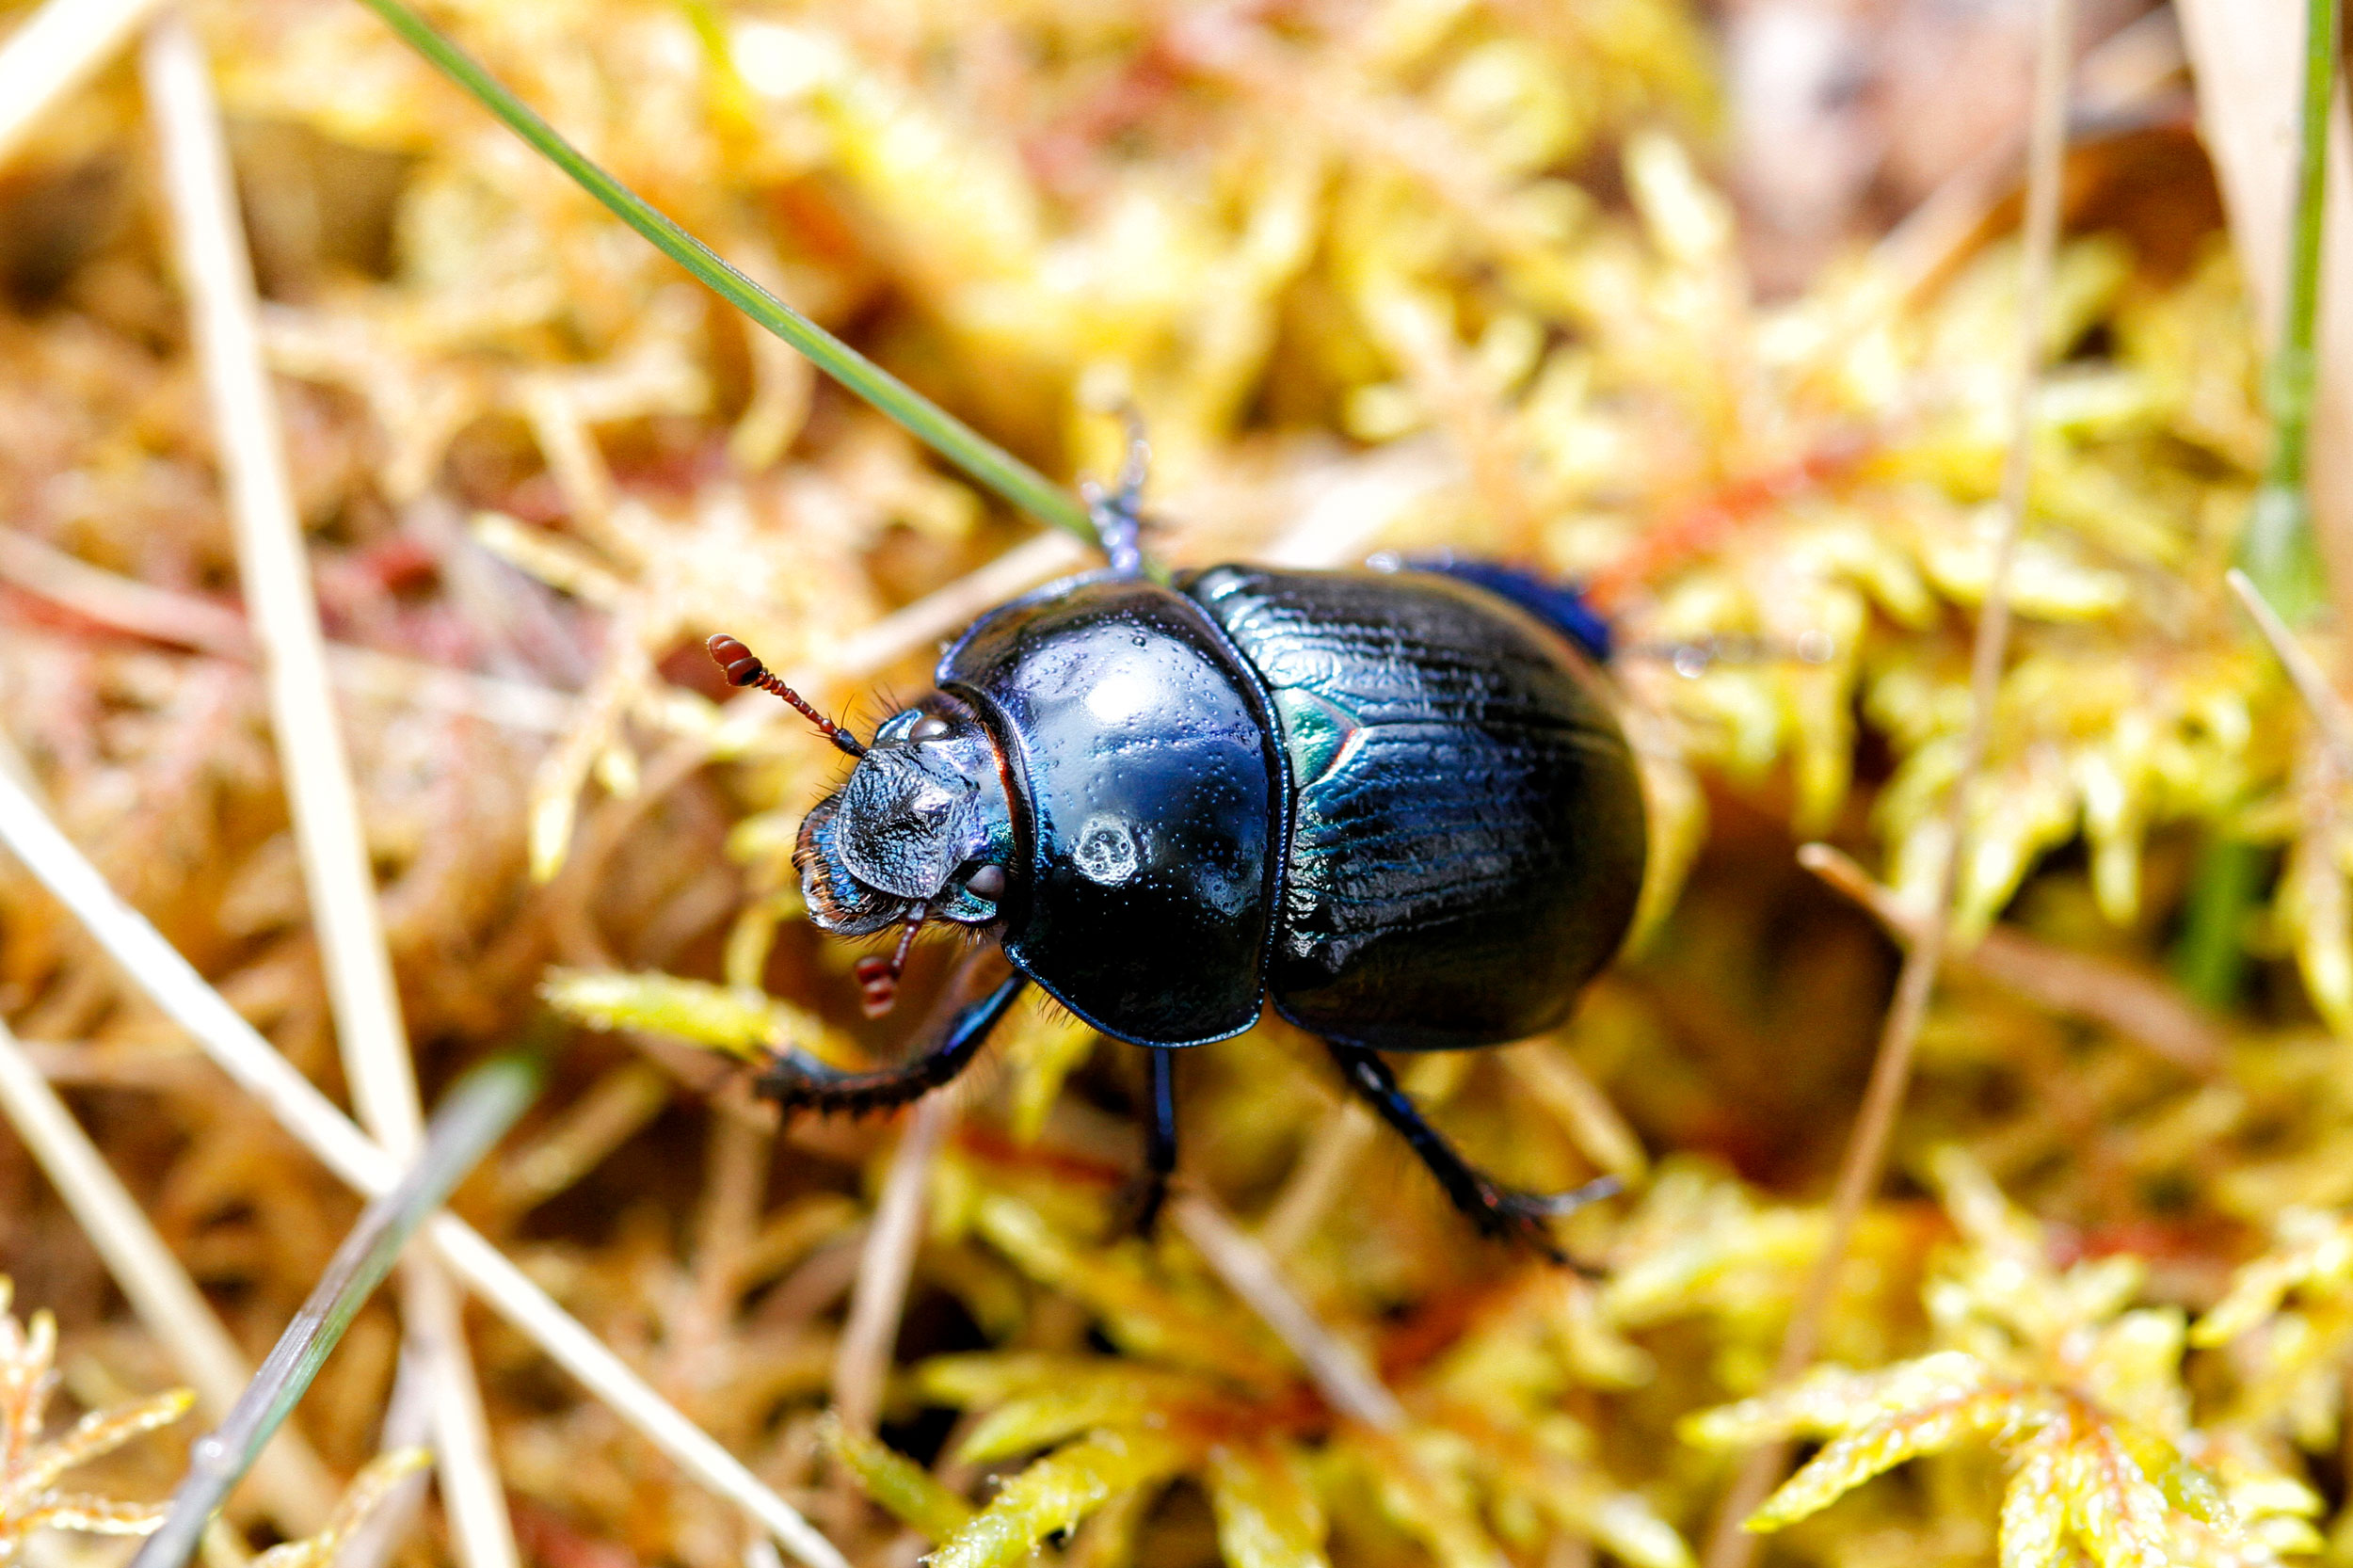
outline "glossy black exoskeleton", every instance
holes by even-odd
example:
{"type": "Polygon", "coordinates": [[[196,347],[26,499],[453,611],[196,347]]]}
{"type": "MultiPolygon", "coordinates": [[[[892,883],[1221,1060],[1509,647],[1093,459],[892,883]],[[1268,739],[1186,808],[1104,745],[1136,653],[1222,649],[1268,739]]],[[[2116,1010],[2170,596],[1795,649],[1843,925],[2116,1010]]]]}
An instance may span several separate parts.
{"type": "Polygon", "coordinates": [[[1558,1256],[1541,1223],[1609,1187],[1545,1197],[1501,1186],[1469,1164],[1422,1119],[1377,1052],[1456,1049],[1514,1041],[1557,1026],[1627,930],[1642,879],[1647,838],[1637,765],[1587,656],[1595,627],[1561,612],[1573,595],[1489,567],[1321,572],[1220,566],[1159,584],[1140,569],[1130,493],[1096,506],[1112,567],[1038,588],[982,617],[938,661],[936,691],[888,720],[865,744],[801,703],[732,637],[712,639],[730,680],[784,695],[859,760],[846,784],[808,814],[795,855],[812,920],[840,936],[902,931],[895,956],[861,962],[872,1012],[886,1007],[910,936],[927,920],[980,928],[1000,940],[1014,975],[952,1018],[943,1037],[903,1066],[854,1075],[787,1054],[765,1074],[761,1088],[788,1105],[862,1109],[910,1099],[961,1071],[1026,983],[1035,983],[1089,1025],[1151,1050],[1145,1221],[1175,1161],[1174,1052],[1248,1030],[1266,1005],[1327,1043],[1348,1083],[1404,1136],[1459,1206],[1488,1233],[1517,1237],[1558,1256]]]}

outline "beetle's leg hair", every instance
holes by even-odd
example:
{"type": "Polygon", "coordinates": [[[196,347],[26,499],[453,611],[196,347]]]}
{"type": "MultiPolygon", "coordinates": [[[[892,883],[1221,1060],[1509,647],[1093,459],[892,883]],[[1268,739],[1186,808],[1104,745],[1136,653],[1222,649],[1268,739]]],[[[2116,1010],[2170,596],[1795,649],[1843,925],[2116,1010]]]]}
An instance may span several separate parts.
{"type": "Polygon", "coordinates": [[[1127,1202],[1127,1224],[1136,1232],[1149,1235],[1163,1205],[1177,1158],[1177,1128],[1174,1077],[1176,1049],[1148,1048],[1144,1169],[1127,1202]]]}
{"type": "Polygon", "coordinates": [[[1528,1244],[1557,1263],[1572,1262],[1544,1224],[1545,1218],[1568,1212],[1618,1191],[1622,1183],[1609,1176],[1560,1194],[1538,1194],[1505,1186],[1472,1165],[1426,1120],[1398,1082],[1387,1064],[1373,1050],[1338,1041],[1325,1042],[1350,1086],[1403,1137],[1460,1210],[1486,1236],[1528,1244]]]}
{"type": "Polygon", "coordinates": [[[1141,546],[1141,495],[1148,467],[1149,451],[1141,416],[1130,404],[1121,409],[1128,444],[1115,488],[1108,492],[1091,480],[1080,486],[1099,541],[1114,572],[1129,576],[1141,574],[1144,568],[1141,546]]]}
{"type": "Polygon", "coordinates": [[[858,1112],[898,1106],[951,1080],[972,1063],[990,1033],[1026,985],[1027,978],[1017,973],[1008,977],[984,997],[953,1014],[936,1045],[897,1066],[862,1073],[832,1069],[803,1054],[777,1057],[758,1079],[757,1090],[788,1110],[801,1108],[858,1112]]]}

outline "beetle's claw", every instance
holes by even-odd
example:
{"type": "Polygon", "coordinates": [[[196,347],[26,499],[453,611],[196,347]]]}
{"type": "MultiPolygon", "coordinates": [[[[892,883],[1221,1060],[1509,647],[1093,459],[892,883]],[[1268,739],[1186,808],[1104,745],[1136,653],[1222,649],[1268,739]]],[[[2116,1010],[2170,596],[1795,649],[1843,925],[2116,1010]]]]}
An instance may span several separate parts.
{"type": "Polygon", "coordinates": [[[1527,1194],[1548,1217],[1570,1214],[1591,1203],[1618,1194],[1624,1188],[1623,1180],[1614,1176],[1604,1176],[1575,1189],[1551,1194],[1527,1194]]]}
{"type": "Polygon", "coordinates": [[[1529,1248],[1556,1265],[1565,1267],[1589,1279],[1600,1277],[1601,1270],[1571,1255],[1553,1236],[1546,1222],[1623,1190],[1623,1183],[1615,1176],[1603,1176],[1574,1190],[1557,1193],[1536,1193],[1482,1179],[1476,1208],[1467,1210],[1478,1228],[1491,1239],[1529,1248]]]}
{"type": "Polygon", "coordinates": [[[1131,1236],[1148,1240],[1153,1236],[1159,1216],[1164,1206],[1168,1185],[1165,1177],[1152,1173],[1147,1173],[1124,1183],[1113,1200],[1106,1240],[1113,1241],[1131,1236]]]}

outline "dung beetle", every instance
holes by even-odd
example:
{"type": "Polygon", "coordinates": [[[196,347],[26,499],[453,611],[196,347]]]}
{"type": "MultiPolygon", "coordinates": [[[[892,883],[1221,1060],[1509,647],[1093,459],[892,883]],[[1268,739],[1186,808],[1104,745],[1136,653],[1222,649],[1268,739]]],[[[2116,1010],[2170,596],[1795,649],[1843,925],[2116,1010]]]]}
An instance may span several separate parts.
{"type": "Polygon", "coordinates": [[[1113,494],[1088,496],[1111,566],[1048,584],[984,615],[945,650],[929,693],[861,741],[800,698],[732,636],[709,642],[729,680],[783,696],[857,762],[846,782],[804,819],[794,854],[812,922],[843,937],[899,931],[894,953],[860,962],[870,1014],[886,1010],[913,933],[934,920],[995,936],[1014,971],[903,1065],[854,1073],[785,1053],[765,1071],[760,1088],[788,1107],[866,1110],[909,1100],[960,1073],[1026,984],[1034,983],[1088,1025],[1149,1051],[1149,1115],[1137,1223],[1148,1225],[1176,1160],[1174,1064],[1177,1051],[1247,1031],[1267,1006],[1325,1042],[1350,1087],[1391,1124],[1480,1229],[1561,1256],[1543,1222],[1614,1189],[1608,1179],[1556,1196],[1505,1187],[1468,1162],[1421,1116],[1380,1054],[1496,1046],[1557,1027],[1627,931],[1642,881],[1647,833],[1637,765],[1594,669],[1607,632],[1571,592],[1497,567],[1442,561],[1430,569],[1298,571],[1225,564],[1156,581],[1137,550],[1139,469],[1113,494]]]}

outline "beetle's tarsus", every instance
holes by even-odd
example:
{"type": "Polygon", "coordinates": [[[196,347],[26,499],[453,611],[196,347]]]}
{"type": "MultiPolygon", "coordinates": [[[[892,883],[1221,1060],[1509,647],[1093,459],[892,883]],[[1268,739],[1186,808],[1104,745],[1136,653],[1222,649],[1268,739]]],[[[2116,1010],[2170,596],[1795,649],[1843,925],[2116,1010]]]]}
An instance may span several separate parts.
{"type": "Polygon", "coordinates": [[[1568,1255],[1545,1226],[1548,1215],[1537,1194],[1486,1183],[1478,1202],[1468,1207],[1458,1204],[1471,1219],[1476,1228],[1489,1240],[1529,1248],[1558,1266],[1569,1263],[1568,1255]]]}
{"type": "Polygon", "coordinates": [[[1165,1174],[1147,1171],[1122,1185],[1112,1202],[1112,1218],[1107,1240],[1114,1240],[1132,1236],[1149,1239],[1154,1233],[1168,1192],[1168,1181],[1165,1174]]]}
{"type": "Polygon", "coordinates": [[[950,1081],[969,1065],[1028,981],[1016,973],[952,1017],[937,1046],[900,1065],[868,1072],[843,1072],[801,1055],[777,1056],[756,1080],[755,1089],[788,1111],[806,1109],[827,1112],[847,1112],[855,1115],[895,1108],[950,1081]]]}
{"type": "Polygon", "coordinates": [[[933,1058],[920,1059],[906,1069],[823,1077],[799,1061],[778,1058],[755,1081],[756,1092],[776,1101],[785,1111],[810,1110],[827,1113],[845,1112],[857,1119],[871,1112],[889,1110],[917,1098],[952,1079],[961,1065],[942,1071],[932,1068],[933,1058]]]}
{"type": "Polygon", "coordinates": [[[1617,1192],[1622,1183],[1609,1176],[1564,1193],[1538,1194],[1499,1183],[1470,1163],[1428,1122],[1399,1084],[1387,1064],[1375,1051],[1338,1041],[1325,1042],[1352,1089],[1402,1136],[1456,1206],[1481,1233],[1492,1239],[1529,1247],[1553,1262],[1590,1274],[1594,1272],[1572,1257],[1551,1235],[1546,1221],[1617,1192]]]}
{"type": "Polygon", "coordinates": [[[1494,1240],[1527,1246],[1555,1265],[1564,1267],[1590,1280],[1602,1277],[1602,1270],[1566,1251],[1552,1235],[1546,1222],[1623,1189],[1616,1177],[1603,1177],[1567,1192],[1537,1193],[1487,1181],[1479,1207],[1465,1209],[1482,1234],[1494,1240]]]}

